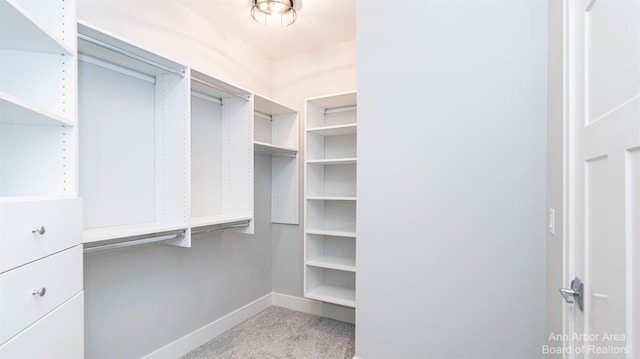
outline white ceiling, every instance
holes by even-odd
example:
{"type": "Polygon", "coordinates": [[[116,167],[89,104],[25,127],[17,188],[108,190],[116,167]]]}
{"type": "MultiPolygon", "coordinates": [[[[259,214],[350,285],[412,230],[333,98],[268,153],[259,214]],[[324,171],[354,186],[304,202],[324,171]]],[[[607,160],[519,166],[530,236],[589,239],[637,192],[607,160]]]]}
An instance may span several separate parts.
{"type": "Polygon", "coordinates": [[[297,21],[289,27],[276,29],[264,27],[253,20],[250,14],[251,0],[179,0],[182,6],[186,7],[212,22],[215,26],[253,47],[269,58],[278,58],[327,46],[333,44],[356,39],[356,0],[302,0],[301,7],[298,12],[297,21]]]}

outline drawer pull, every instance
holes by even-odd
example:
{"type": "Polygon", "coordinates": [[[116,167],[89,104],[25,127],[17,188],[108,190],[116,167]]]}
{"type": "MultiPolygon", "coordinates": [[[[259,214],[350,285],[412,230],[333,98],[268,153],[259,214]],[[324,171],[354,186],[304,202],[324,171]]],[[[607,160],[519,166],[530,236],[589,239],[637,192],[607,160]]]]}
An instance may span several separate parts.
{"type": "Polygon", "coordinates": [[[46,288],[44,287],[40,288],[42,289],[37,290],[33,290],[32,294],[33,296],[38,295],[41,297],[43,297],[46,293],[46,288]]]}
{"type": "Polygon", "coordinates": [[[43,226],[39,227],[41,228],[36,228],[32,229],[32,233],[37,233],[41,235],[43,235],[45,232],[45,227],[43,226]]]}

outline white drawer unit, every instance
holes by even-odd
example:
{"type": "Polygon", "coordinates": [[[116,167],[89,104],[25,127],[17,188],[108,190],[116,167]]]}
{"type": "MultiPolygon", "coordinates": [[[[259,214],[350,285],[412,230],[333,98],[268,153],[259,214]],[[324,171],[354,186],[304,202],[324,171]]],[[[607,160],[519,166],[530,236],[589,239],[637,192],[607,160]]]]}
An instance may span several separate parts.
{"type": "Polygon", "coordinates": [[[62,304],[70,298],[82,291],[83,281],[82,254],[82,246],[78,245],[70,249],[35,262],[4,273],[0,275],[0,345],[62,304]]]}
{"type": "Polygon", "coordinates": [[[0,346],[0,358],[63,358],[67,359],[84,358],[84,339],[83,316],[84,301],[83,293],[79,293],[64,304],[7,342],[0,346]]]}
{"type": "Polygon", "coordinates": [[[0,273],[74,246],[81,243],[82,213],[80,198],[64,198],[56,199],[24,198],[0,199],[0,273]]]}

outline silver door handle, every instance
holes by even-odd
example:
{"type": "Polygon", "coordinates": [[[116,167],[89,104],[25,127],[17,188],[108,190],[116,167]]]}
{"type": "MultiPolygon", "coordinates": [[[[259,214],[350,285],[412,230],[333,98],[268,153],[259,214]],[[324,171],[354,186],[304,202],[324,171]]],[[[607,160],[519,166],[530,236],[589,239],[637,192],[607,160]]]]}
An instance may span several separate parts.
{"type": "Polygon", "coordinates": [[[584,295],[583,291],[584,287],[584,284],[580,278],[576,277],[571,283],[571,288],[560,288],[560,293],[567,303],[577,303],[578,307],[581,312],[583,311],[584,299],[584,295]]]}
{"type": "Polygon", "coordinates": [[[46,289],[47,288],[43,287],[40,289],[33,290],[32,295],[34,296],[39,295],[37,296],[43,297],[46,293],[46,289]]]}
{"type": "Polygon", "coordinates": [[[43,235],[45,232],[45,227],[43,226],[38,227],[40,228],[33,228],[32,231],[33,234],[37,233],[41,235],[43,235]]]}

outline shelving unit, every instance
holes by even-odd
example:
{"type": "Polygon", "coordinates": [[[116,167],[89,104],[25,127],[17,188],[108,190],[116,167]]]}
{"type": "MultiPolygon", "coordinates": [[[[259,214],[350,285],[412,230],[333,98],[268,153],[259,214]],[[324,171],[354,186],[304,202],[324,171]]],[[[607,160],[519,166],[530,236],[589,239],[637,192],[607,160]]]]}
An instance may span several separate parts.
{"type": "Polygon", "coordinates": [[[75,121],[76,117],[75,67],[75,23],[72,15],[76,15],[72,1],[66,7],[58,2],[38,2],[23,0],[0,0],[0,79],[0,168],[0,197],[49,196],[69,196],[76,195],[75,165],[76,139],[75,121]]]}
{"type": "Polygon", "coordinates": [[[191,227],[198,230],[215,227],[224,229],[226,223],[236,231],[253,234],[253,124],[252,103],[250,93],[235,86],[225,83],[203,73],[192,69],[190,82],[191,116],[191,227]],[[237,227],[238,222],[245,222],[246,226],[237,227]]]}
{"type": "Polygon", "coordinates": [[[76,60],[75,0],[54,1],[0,0],[0,223],[0,319],[0,357],[81,357],[83,353],[83,308],[81,211],[82,203],[77,191],[76,60]]]}
{"type": "Polygon", "coordinates": [[[305,263],[304,267],[305,279],[305,296],[309,298],[355,308],[356,244],[356,225],[357,121],[356,92],[306,99],[305,184],[305,263]]]}
{"type": "MultiPolygon", "coordinates": [[[[79,67],[79,121],[83,124],[80,128],[79,172],[80,190],[84,204],[84,242],[89,243],[145,235],[153,236],[158,233],[175,230],[186,230],[189,224],[188,192],[189,188],[189,130],[188,113],[189,75],[185,66],[148,51],[90,25],[82,23],[78,25],[79,67]]],[[[189,233],[185,237],[172,243],[181,246],[190,246],[189,233]]]]}
{"type": "Polygon", "coordinates": [[[254,95],[254,151],[271,155],[271,211],[273,223],[290,224],[299,224],[298,206],[299,200],[299,164],[298,147],[299,117],[298,112],[263,96],[254,95]]]}

